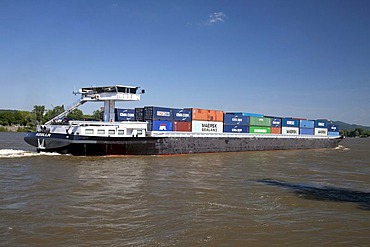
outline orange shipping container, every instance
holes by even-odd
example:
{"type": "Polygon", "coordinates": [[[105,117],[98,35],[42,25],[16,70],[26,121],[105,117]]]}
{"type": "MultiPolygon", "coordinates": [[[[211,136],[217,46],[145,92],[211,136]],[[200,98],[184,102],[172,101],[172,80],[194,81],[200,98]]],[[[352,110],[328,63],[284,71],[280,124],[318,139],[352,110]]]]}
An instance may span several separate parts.
{"type": "Polygon", "coordinates": [[[217,110],[213,110],[194,108],[187,108],[191,110],[192,110],[192,120],[203,121],[210,121],[223,122],[223,118],[224,112],[222,111],[217,110]]]}
{"type": "Polygon", "coordinates": [[[282,133],[282,129],[279,127],[271,127],[271,134],[281,134],[282,133]]]}

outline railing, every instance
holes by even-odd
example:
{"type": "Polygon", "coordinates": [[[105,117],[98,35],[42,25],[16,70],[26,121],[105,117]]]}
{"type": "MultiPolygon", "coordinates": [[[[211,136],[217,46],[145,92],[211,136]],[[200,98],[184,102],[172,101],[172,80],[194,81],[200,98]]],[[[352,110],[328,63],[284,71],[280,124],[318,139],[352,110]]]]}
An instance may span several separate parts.
{"type": "Polygon", "coordinates": [[[66,108],[68,109],[58,115],[54,117],[45,123],[45,125],[48,125],[57,120],[65,116],[78,107],[86,102],[87,101],[81,100],[79,100],[72,105],[66,108]]]}

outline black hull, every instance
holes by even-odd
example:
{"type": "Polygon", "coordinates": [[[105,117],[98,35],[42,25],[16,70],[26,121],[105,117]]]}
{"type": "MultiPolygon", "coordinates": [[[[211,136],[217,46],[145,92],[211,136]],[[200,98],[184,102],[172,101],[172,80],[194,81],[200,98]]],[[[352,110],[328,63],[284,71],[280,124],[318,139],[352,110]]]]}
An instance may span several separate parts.
{"type": "Polygon", "coordinates": [[[83,156],[114,155],[160,155],[183,154],[201,153],[232,152],[269,150],[308,149],[321,148],[332,148],[337,147],[341,139],[339,138],[298,138],[294,137],[290,138],[265,137],[261,138],[255,137],[240,138],[218,137],[127,137],[123,138],[101,137],[91,137],[74,135],[33,133],[27,133],[24,139],[28,143],[36,147],[38,151],[49,152],[54,152],[83,156]]]}

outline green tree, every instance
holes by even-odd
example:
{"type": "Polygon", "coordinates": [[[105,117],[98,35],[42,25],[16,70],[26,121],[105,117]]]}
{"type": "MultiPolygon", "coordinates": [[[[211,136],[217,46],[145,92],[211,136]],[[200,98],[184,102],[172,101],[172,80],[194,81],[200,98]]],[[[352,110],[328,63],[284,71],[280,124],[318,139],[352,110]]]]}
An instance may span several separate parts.
{"type": "Polygon", "coordinates": [[[67,116],[68,119],[79,120],[83,118],[83,113],[82,111],[78,109],[74,109],[74,110],[70,112],[67,116]]]}
{"type": "Polygon", "coordinates": [[[92,118],[96,120],[102,120],[102,111],[100,110],[95,110],[93,113],[92,118]]]}
{"type": "Polygon", "coordinates": [[[55,117],[65,111],[64,109],[64,105],[60,105],[62,106],[57,106],[52,109],[47,111],[44,117],[44,120],[45,122],[55,117]]]}
{"type": "Polygon", "coordinates": [[[36,124],[42,124],[43,122],[44,114],[45,110],[45,106],[43,105],[35,105],[33,110],[32,113],[35,114],[36,122],[36,124]]]}

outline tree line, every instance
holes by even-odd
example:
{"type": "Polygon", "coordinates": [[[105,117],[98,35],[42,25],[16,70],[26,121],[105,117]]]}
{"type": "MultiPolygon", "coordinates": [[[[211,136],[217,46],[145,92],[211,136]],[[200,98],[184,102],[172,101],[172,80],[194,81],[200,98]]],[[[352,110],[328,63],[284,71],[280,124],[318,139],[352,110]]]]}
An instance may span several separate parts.
{"type": "Polygon", "coordinates": [[[340,134],[347,137],[361,137],[366,138],[370,136],[370,131],[362,128],[356,128],[352,130],[340,130],[340,134]]]}
{"type": "MultiPolygon", "coordinates": [[[[31,112],[27,111],[9,110],[0,110],[0,131],[4,131],[6,130],[3,126],[19,126],[18,131],[25,131],[34,130],[38,124],[42,124],[56,116],[65,111],[64,106],[57,106],[52,109],[47,110],[44,105],[35,105],[31,112]]],[[[99,110],[94,111],[92,115],[85,115],[82,111],[78,109],[74,109],[66,116],[66,120],[81,120],[85,119],[101,121],[101,111],[99,110]]]]}

